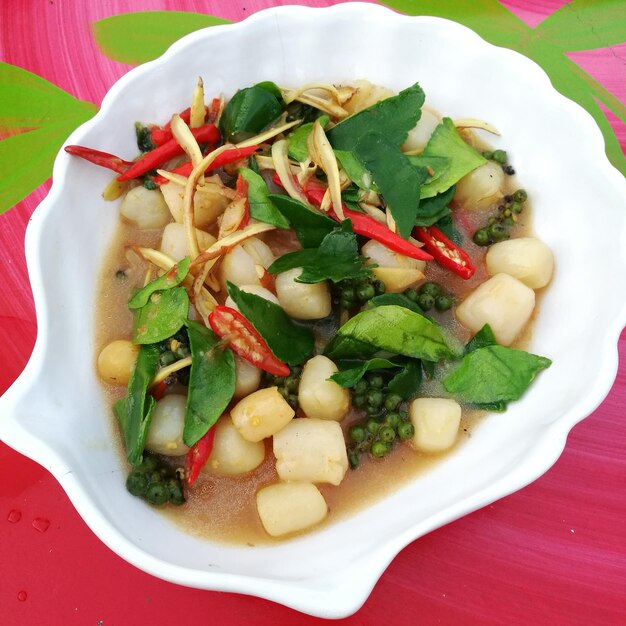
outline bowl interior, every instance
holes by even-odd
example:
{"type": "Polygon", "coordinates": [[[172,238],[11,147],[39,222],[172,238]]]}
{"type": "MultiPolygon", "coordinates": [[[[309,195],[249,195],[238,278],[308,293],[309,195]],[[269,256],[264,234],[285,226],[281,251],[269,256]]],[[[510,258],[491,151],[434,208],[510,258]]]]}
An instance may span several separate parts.
{"type": "Polygon", "coordinates": [[[130,158],[135,152],[133,122],[165,122],[171,112],[186,108],[198,75],[203,76],[206,93],[232,95],[236,89],[267,79],[290,87],[314,81],[339,82],[361,77],[399,90],[419,80],[430,104],[447,116],[484,118],[503,134],[488,141],[506,150],[533,202],[536,232],[554,251],[557,265],[553,282],[543,299],[530,350],[553,359],[553,367],[542,373],[521,402],[513,404],[505,414],[490,416],[458,450],[428,472],[378,503],[321,531],[274,546],[251,548],[212,544],[189,535],[127,493],[109,410],[95,376],[93,339],[96,278],[117,221],[117,206],[100,198],[110,174],[62,153],[55,166],[53,190],[44,205],[37,210],[27,238],[27,251],[40,328],[36,350],[24,376],[3,400],[3,439],[51,468],[93,530],[123,557],[159,576],[194,586],[254,592],[317,614],[343,614],[357,608],[388,561],[411,539],[524,485],[544,471],[558,456],[569,428],[593,409],[609,390],[616,368],[615,340],[624,320],[626,285],[617,281],[626,268],[626,232],[623,179],[606,163],[601,135],[584,111],[554,92],[547,77],[530,61],[510,51],[492,47],[462,26],[434,18],[406,18],[375,6],[351,4],[326,11],[293,8],[261,13],[239,25],[200,32],[175,45],[164,57],[127,75],[110,91],[98,116],[67,140],[130,158]],[[587,243],[600,222],[608,240],[600,255],[587,243]],[[318,593],[335,599],[321,608],[318,593]]]}

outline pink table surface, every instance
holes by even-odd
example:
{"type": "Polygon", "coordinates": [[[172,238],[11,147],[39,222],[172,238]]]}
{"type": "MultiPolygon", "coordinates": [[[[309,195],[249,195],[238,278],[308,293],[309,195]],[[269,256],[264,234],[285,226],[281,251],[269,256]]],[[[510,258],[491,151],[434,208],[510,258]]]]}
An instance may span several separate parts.
{"type": "MultiPolygon", "coordinates": [[[[621,364],[613,390],[599,408],[571,432],[563,455],[550,471],[526,488],[412,543],[392,562],[361,611],[343,621],[347,624],[625,624],[626,616],[626,333],[622,333],[619,345],[621,364]]],[[[194,623],[233,624],[312,624],[322,621],[257,598],[184,588],[158,580],[130,566],[104,546],[82,522],[59,485],[46,470],[0,443],[0,625],[102,625],[194,623]]],[[[188,10],[239,20],[258,10],[287,2],[262,0],[244,2],[140,0],[113,0],[89,3],[78,0],[0,0],[0,59],[46,78],[81,99],[98,103],[112,83],[129,69],[104,57],[91,38],[88,24],[110,15],[139,10],[188,10]]],[[[4,392],[21,371],[35,342],[36,322],[23,253],[23,240],[28,218],[50,187],[48,182],[0,218],[0,392],[4,392]]],[[[622,101],[626,101],[626,45],[580,53],[569,56],[622,101]]],[[[505,5],[532,27],[565,3],[554,0],[538,0],[533,2],[509,1],[505,5]]],[[[609,115],[623,149],[626,144],[625,126],[609,115]]],[[[326,7],[335,1],[304,1],[297,4],[326,7]]]]}

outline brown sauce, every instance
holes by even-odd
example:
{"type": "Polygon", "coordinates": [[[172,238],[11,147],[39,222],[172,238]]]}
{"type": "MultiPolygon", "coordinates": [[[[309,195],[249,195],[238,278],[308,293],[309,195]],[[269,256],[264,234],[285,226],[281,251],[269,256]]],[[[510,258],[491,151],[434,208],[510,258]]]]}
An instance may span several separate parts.
{"type": "MultiPolygon", "coordinates": [[[[162,511],[173,521],[192,534],[215,541],[243,545],[258,545],[279,541],[268,536],[262,528],[256,509],[256,493],[261,487],[278,481],[270,440],[266,442],[266,456],[264,462],[255,470],[239,477],[215,477],[203,472],[182,507],[168,506],[162,511]]],[[[482,416],[481,412],[464,410],[457,444],[450,450],[438,455],[425,455],[418,453],[407,444],[398,444],[392,453],[382,459],[373,459],[364,455],[358,470],[349,470],[339,486],[317,485],[329,505],[330,513],[322,525],[326,525],[361,509],[389,494],[428,469],[465,440],[482,416]]],[[[122,338],[131,339],[133,318],[126,304],[134,291],[144,283],[146,267],[130,249],[130,245],[160,246],[160,231],[141,231],[121,221],[114,240],[102,267],[96,314],[96,356],[109,341],[122,338]]],[[[478,269],[473,277],[465,281],[433,263],[428,264],[425,280],[440,282],[448,292],[457,294],[459,301],[488,278],[483,261],[486,250],[468,240],[463,244],[478,269]]],[[[433,314],[433,318],[447,328],[463,342],[469,341],[470,333],[456,321],[453,311],[433,314]]],[[[527,202],[518,222],[511,232],[512,238],[532,234],[530,208],[527,202]]],[[[483,225],[489,212],[471,213],[462,211],[460,216],[470,234],[483,225]]],[[[124,387],[103,384],[104,392],[111,405],[126,392],[124,387]]],[[[111,435],[118,442],[120,455],[124,457],[121,441],[115,420],[111,412],[111,435]]],[[[530,340],[531,321],[515,344],[522,349],[530,340]]],[[[342,424],[345,429],[363,414],[352,410],[342,424]]],[[[507,192],[511,193],[518,187],[514,177],[507,177],[507,192]]],[[[277,244],[272,233],[265,241],[276,249],[277,244]]],[[[536,305],[533,318],[538,314],[536,305]]]]}

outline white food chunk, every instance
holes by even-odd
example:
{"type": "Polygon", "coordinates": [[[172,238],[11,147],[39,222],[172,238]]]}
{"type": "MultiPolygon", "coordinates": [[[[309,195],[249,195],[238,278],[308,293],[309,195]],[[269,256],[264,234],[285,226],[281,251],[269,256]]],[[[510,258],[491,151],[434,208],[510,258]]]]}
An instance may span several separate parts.
{"type": "MultiPolygon", "coordinates": [[[[220,192],[219,185],[207,181],[205,185],[197,188],[194,197],[194,223],[197,228],[204,230],[211,226],[224,211],[230,202],[229,198],[220,192]]],[[[185,186],[176,182],[171,181],[160,186],[160,191],[174,220],[179,223],[183,223],[185,186]]]]}
{"type": "Polygon", "coordinates": [[[361,252],[363,256],[367,257],[378,266],[372,270],[376,278],[384,283],[386,292],[400,293],[424,277],[423,271],[427,263],[394,252],[382,244],[374,240],[370,240],[362,247],[361,252]]]}
{"type": "MultiPolygon", "coordinates": [[[[176,261],[178,261],[190,255],[186,230],[183,224],[173,222],[166,225],[163,231],[160,250],[176,261]]],[[[211,246],[216,240],[212,235],[196,228],[196,236],[200,250],[204,250],[211,246]]]]}
{"type": "Polygon", "coordinates": [[[186,407],[186,396],[182,395],[173,394],[165,396],[157,402],[153,412],[145,446],[153,452],[169,456],[178,456],[185,455],[189,449],[183,442],[183,435],[186,407]]]}
{"type": "Polygon", "coordinates": [[[279,392],[277,387],[269,387],[257,391],[239,401],[230,412],[232,420],[242,437],[249,441],[256,442],[273,435],[279,431],[289,423],[296,414],[279,392]]]}
{"type": "Polygon", "coordinates": [[[220,280],[224,288],[228,281],[238,286],[255,284],[260,285],[260,281],[255,266],[260,265],[266,269],[274,262],[275,258],[270,248],[262,240],[253,237],[236,246],[223,257],[220,268],[220,280]]]}
{"type": "Polygon", "coordinates": [[[489,161],[462,178],[457,184],[454,200],[461,208],[471,211],[482,211],[488,209],[503,196],[504,182],[505,176],[501,166],[493,161],[489,161]]]}
{"type": "Polygon", "coordinates": [[[444,451],[452,446],[457,438],[461,416],[461,407],[455,400],[442,398],[419,398],[410,402],[409,416],[415,430],[412,442],[415,448],[421,451],[432,453],[444,451]]]}
{"type": "Polygon", "coordinates": [[[331,296],[327,281],[311,284],[301,283],[294,280],[303,272],[301,267],[278,274],[275,281],[276,293],[280,304],[287,314],[293,318],[306,320],[323,318],[329,315],[331,311],[331,296]]]}
{"type": "Polygon", "coordinates": [[[101,379],[108,383],[120,385],[127,385],[130,379],[137,357],[139,346],[134,344],[128,340],[114,340],[105,346],[99,354],[97,363],[98,371],[101,379]]]}
{"type": "MultiPolygon", "coordinates": [[[[269,290],[257,284],[243,284],[238,287],[243,291],[257,295],[275,304],[279,304],[277,297],[269,290]]],[[[229,295],[225,302],[225,305],[234,309],[239,310],[236,304],[232,298],[229,295]]]]}
{"type": "Polygon", "coordinates": [[[265,445],[262,441],[252,442],[247,440],[242,437],[229,416],[222,416],[215,426],[215,435],[213,448],[204,469],[208,473],[221,476],[230,476],[242,474],[251,471],[260,465],[265,457],[265,445]]]}
{"type": "Polygon", "coordinates": [[[267,533],[275,537],[303,530],[321,522],[326,516],[328,512],[328,507],[322,495],[315,485],[308,483],[279,483],[262,488],[257,494],[257,509],[262,524],[267,533]]]}
{"type": "Polygon", "coordinates": [[[409,132],[406,140],[401,149],[406,152],[411,152],[415,153],[420,152],[425,148],[432,134],[437,126],[441,123],[442,119],[441,115],[433,108],[425,105],[422,108],[421,116],[415,127],[409,132]]]}
{"type": "Polygon", "coordinates": [[[341,427],[337,422],[310,418],[301,418],[292,421],[273,437],[273,450],[276,457],[276,467],[279,477],[284,480],[302,481],[316,483],[329,483],[337,486],[343,479],[348,468],[348,461],[345,442],[341,427]]]}
{"type": "Polygon", "coordinates": [[[258,389],[261,379],[261,370],[246,360],[239,356],[235,355],[236,384],[233,399],[240,399],[250,394],[258,389]]]}
{"type": "Polygon", "coordinates": [[[298,399],[300,407],[309,418],[317,418],[327,420],[341,420],[347,414],[350,404],[350,398],[349,391],[331,380],[327,380],[339,370],[334,362],[324,355],[318,355],[307,361],[303,369],[298,391],[298,399]]]}
{"type": "Polygon", "coordinates": [[[133,223],[140,229],[148,229],[163,228],[171,219],[170,213],[161,193],[157,190],[150,190],[142,186],[137,186],[130,190],[124,197],[119,208],[120,214],[127,220],[133,223]]]}
{"type": "Polygon", "coordinates": [[[516,278],[532,289],[540,289],[549,283],[553,273],[554,261],[550,248],[540,240],[532,237],[522,237],[496,243],[490,247],[485,259],[487,268],[490,275],[501,273],[506,273],[516,278]]]}
{"type": "Polygon", "coordinates": [[[499,273],[480,285],[456,308],[456,317],[463,325],[474,333],[478,332],[485,324],[489,324],[499,344],[507,346],[513,342],[530,319],[535,305],[535,296],[534,291],[515,278],[507,274],[499,273]]]}
{"type": "Polygon", "coordinates": [[[385,286],[386,293],[400,293],[412,286],[424,278],[424,273],[417,269],[383,267],[377,267],[372,270],[376,279],[381,281],[385,286]]]}

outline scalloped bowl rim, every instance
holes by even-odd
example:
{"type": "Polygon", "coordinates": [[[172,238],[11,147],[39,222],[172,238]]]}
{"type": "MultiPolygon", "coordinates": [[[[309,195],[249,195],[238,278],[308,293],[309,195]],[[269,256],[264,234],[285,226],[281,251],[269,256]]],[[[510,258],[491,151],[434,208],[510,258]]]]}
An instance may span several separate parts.
{"type": "MultiPolygon", "coordinates": [[[[207,571],[177,565],[155,556],[129,540],[108,523],[63,451],[52,448],[20,424],[23,405],[35,382],[45,380],[47,373],[42,368],[47,357],[50,330],[49,299],[40,255],[46,217],[60,205],[69,184],[70,160],[62,150],[55,160],[52,190],[32,215],[26,237],[26,256],[36,307],[39,328],[35,348],[24,372],[0,400],[0,437],[9,445],[46,467],[59,481],[81,516],[101,540],[119,555],[141,569],[166,580],[198,588],[246,593],[270,599],[314,615],[336,618],[346,616],[359,608],[388,564],[404,546],[426,533],[527,485],[547,470],[562,452],[568,432],[572,427],[595,409],[609,392],[617,371],[617,341],[626,321],[626,291],[622,291],[613,308],[613,319],[608,320],[598,358],[599,365],[587,395],[557,419],[537,433],[533,448],[520,458],[517,467],[417,523],[413,523],[334,573],[318,572],[300,579],[283,580],[267,577],[207,571]]],[[[554,91],[542,69],[528,59],[508,49],[496,48],[462,25],[435,17],[406,17],[374,4],[349,3],[321,9],[302,7],[280,7],[259,12],[237,24],[216,26],[190,34],[174,44],[158,59],[133,69],[117,81],[106,95],[96,116],[72,133],[66,143],[81,143],[81,139],[110,116],[130,85],[141,77],[167,65],[172,59],[206,38],[216,37],[222,32],[245,32],[305,16],[310,19],[312,30],[341,17],[353,19],[374,19],[390,27],[409,23],[428,26],[439,32],[449,31],[483,52],[515,59],[515,67],[524,69],[532,79],[550,90],[544,95],[580,125],[592,155],[599,159],[604,177],[622,199],[626,196],[626,182],[606,160],[602,135],[589,114],[576,104],[554,91]]],[[[625,241],[623,224],[617,236],[625,241]]],[[[620,261],[626,270],[626,258],[622,251],[620,261]]]]}

